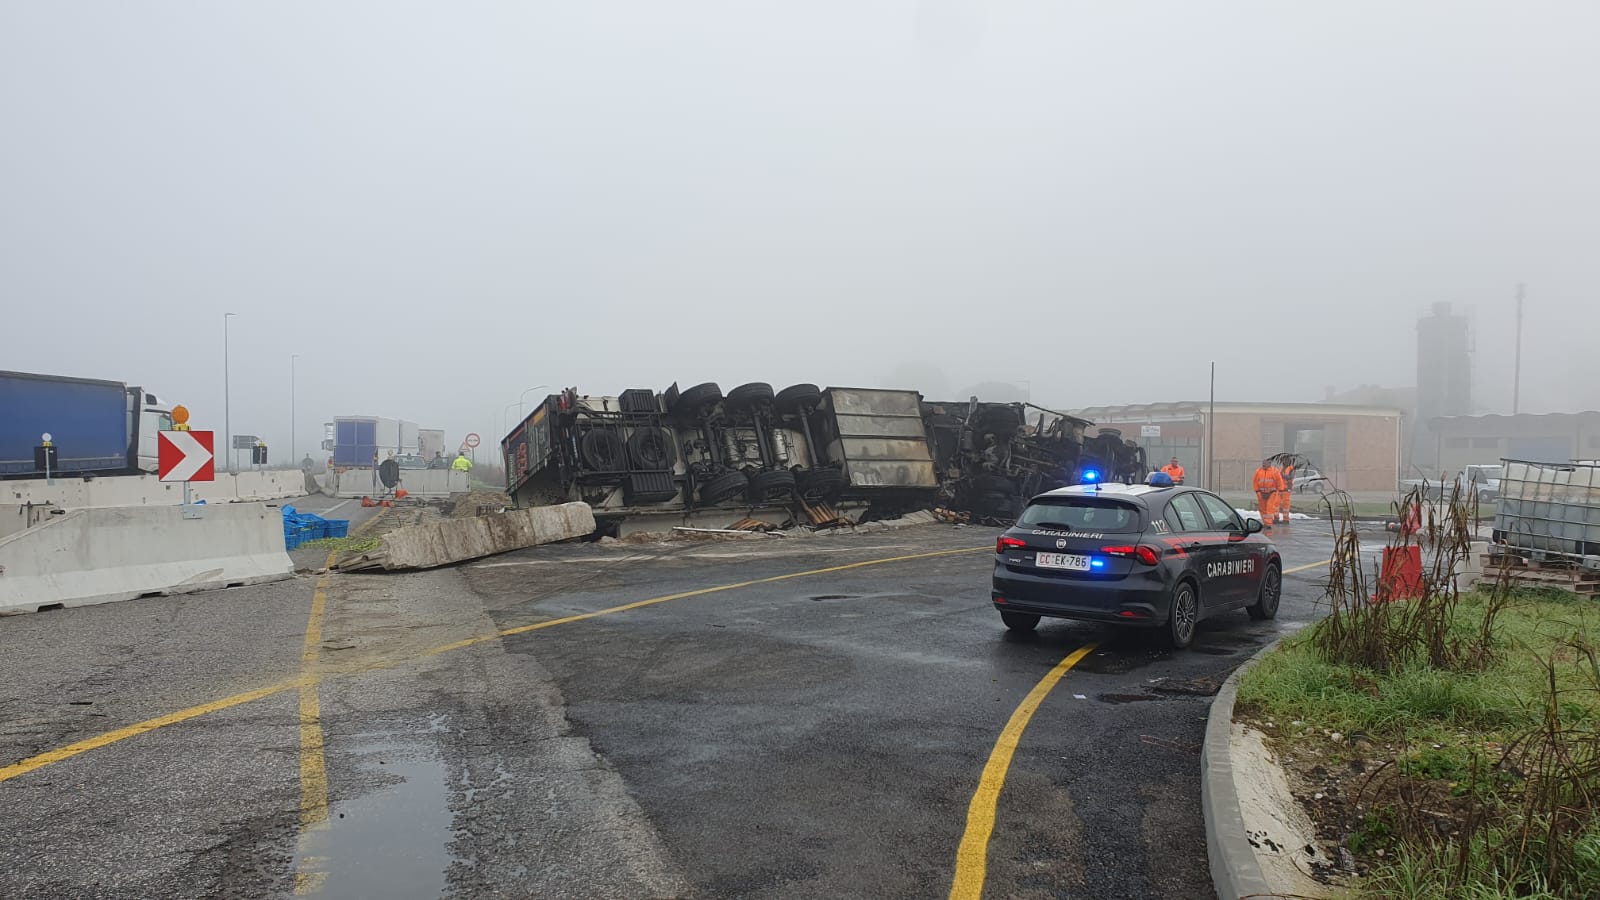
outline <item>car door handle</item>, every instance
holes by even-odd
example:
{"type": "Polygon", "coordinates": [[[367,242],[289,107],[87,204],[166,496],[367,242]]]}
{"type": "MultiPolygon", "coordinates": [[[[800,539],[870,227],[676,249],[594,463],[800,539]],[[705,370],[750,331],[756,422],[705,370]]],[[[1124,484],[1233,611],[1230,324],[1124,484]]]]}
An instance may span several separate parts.
{"type": "Polygon", "coordinates": [[[1186,549],[1190,550],[1194,550],[1198,549],[1202,546],[1202,542],[1195,541],[1185,545],[1186,549]]]}

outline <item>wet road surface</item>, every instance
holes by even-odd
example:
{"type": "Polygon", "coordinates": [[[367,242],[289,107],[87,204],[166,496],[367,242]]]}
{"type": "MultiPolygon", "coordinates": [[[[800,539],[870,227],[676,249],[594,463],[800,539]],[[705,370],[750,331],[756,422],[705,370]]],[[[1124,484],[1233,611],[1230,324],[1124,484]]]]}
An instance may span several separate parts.
{"type": "MultiPolygon", "coordinates": [[[[995,809],[983,890],[987,897],[1203,897],[1210,889],[1199,803],[1198,751],[1209,698],[1225,675],[1267,641],[1314,618],[1321,568],[1288,575],[1279,619],[1258,624],[1239,611],[1206,622],[1190,651],[1168,653],[1143,634],[1048,620],[1032,635],[1007,634],[987,601],[993,530],[934,526],[878,534],[665,545],[572,545],[507,555],[456,569],[406,575],[303,576],[291,582],[2,619],[0,623],[0,896],[486,896],[923,897],[948,895],[970,804],[997,737],[1023,698],[1063,657],[1090,642],[1097,645],[1044,699],[1019,741],[995,809]],[[118,738],[57,760],[39,755],[108,733],[118,738]],[[145,728],[177,710],[193,716],[145,728]]],[[[1324,527],[1308,522],[1277,538],[1288,568],[1319,562],[1332,545],[1324,527]]]]}

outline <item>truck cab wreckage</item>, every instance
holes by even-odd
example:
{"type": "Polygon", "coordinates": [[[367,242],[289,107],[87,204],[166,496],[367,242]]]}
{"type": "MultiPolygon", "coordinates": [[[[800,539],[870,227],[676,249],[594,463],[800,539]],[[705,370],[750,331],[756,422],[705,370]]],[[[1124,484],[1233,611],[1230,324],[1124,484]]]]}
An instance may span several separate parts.
{"type": "Polygon", "coordinates": [[[677,526],[724,528],[756,516],[773,524],[792,522],[816,526],[892,516],[914,509],[946,507],[982,520],[1012,520],[1032,494],[1085,481],[1141,481],[1148,471],[1143,449],[1111,428],[1086,437],[1089,421],[1024,403],[928,402],[917,391],[795,385],[776,392],[768,383],[743,384],[725,393],[715,383],[681,389],[675,384],[663,392],[632,388],[614,396],[581,395],[573,387],[547,397],[501,441],[510,496],[519,508],[583,500],[591,506],[602,534],[677,526]]]}

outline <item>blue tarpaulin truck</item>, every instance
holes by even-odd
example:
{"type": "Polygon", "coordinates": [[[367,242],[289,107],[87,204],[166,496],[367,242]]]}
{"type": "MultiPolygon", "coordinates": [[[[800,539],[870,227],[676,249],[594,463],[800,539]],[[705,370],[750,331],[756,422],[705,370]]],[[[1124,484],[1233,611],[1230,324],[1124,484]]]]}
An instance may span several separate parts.
{"type": "Polygon", "coordinates": [[[50,474],[61,476],[138,474],[157,471],[157,432],[173,427],[170,412],[142,388],[111,381],[15,372],[0,372],[0,478],[39,478],[47,475],[35,452],[47,432],[56,451],[50,474]]]}

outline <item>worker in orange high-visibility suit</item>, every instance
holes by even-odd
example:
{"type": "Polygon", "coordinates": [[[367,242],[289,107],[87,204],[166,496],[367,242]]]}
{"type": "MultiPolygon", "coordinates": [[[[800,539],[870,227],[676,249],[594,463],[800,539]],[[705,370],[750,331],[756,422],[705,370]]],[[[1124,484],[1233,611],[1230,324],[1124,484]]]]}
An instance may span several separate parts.
{"type": "Polygon", "coordinates": [[[1295,467],[1292,461],[1286,461],[1282,468],[1282,477],[1284,484],[1284,488],[1278,495],[1277,513],[1281,521],[1287,523],[1290,515],[1293,485],[1293,479],[1295,467]]]}
{"type": "Polygon", "coordinates": [[[1258,506],[1263,527],[1270,530],[1272,526],[1277,506],[1277,496],[1283,485],[1282,475],[1269,460],[1264,460],[1253,476],[1252,485],[1258,499],[1258,506]]]}
{"type": "Polygon", "coordinates": [[[1182,484],[1184,480],[1185,471],[1177,457],[1173,457],[1170,463],[1162,467],[1160,471],[1168,475],[1172,480],[1174,484],[1182,484]]]}

